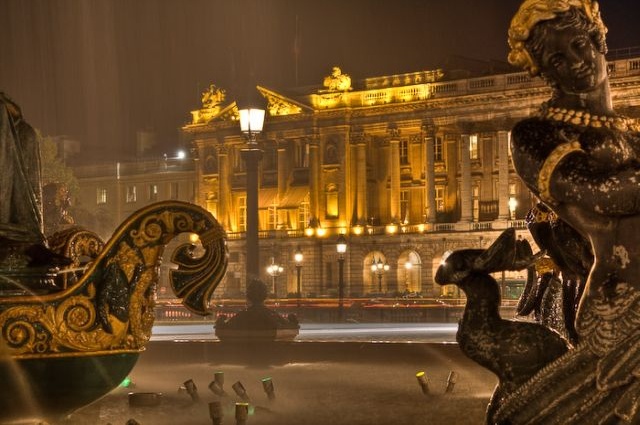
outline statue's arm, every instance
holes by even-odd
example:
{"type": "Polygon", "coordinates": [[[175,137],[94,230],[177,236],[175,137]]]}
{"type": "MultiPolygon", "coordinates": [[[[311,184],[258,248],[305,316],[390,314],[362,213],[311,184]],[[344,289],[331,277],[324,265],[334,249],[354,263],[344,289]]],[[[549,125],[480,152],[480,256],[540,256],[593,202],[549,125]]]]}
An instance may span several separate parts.
{"type": "Polygon", "coordinates": [[[557,128],[542,120],[530,119],[517,124],[512,133],[512,155],[515,168],[519,175],[536,196],[552,207],[560,203],[569,203],[599,214],[614,216],[636,214],[640,213],[640,167],[635,161],[626,166],[615,167],[595,160],[577,141],[562,137],[557,128]]]}
{"type": "Polygon", "coordinates": [[[640,169],[636,163],[625,167],[597,171],[597,166],[586,152],[574,152],[558,165],[550,181],[550,191],[552,198],[560,202],[572,203],[586,209],[602,215],[628,215],[640,213],[640,169]]]}

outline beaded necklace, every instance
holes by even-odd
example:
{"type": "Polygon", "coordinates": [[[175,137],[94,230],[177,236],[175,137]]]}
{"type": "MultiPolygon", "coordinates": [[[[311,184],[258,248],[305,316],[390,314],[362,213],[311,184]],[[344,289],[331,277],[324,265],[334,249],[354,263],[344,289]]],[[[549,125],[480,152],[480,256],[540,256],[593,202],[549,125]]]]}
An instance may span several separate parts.
{"type": "Polygon", "coordinates": [[[640,124],[637,119],[627,117],[618,115],[614,116],[601,116],[593,115],[586,111],[554,107],[543,105],[540,110],[539,115],[541,118],[583,126],[589,126],[595,128],[607,128],[620,131],[640,131],[640,124]]]}

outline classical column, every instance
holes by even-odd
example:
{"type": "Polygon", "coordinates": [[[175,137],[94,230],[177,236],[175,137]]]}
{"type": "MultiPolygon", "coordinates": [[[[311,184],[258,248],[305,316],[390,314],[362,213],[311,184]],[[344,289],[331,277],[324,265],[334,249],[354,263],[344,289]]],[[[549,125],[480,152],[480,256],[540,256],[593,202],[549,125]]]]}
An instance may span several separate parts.
{"type": "Polygon", "coordinates": [[[258,148],[252,146],[241,150],[241,154],[246,163],[246,191],[247,195],[246,210],[247,215],[246,220],[246,281],[248,282],[253,278],[259,278],[259,263],[259,239],[258,235],[259,227],[259,208],[258,203],[259,181],[259,174],[258,169],[260,160],[262,157],[262,151],[258,148]]]}
{"type": "MultiPolygon", "coordinates": [[[[278,188],[277,197],[277,207],[279,208],[285,197],[287,189],[288,168],[287,165],[287,140],[281,140],[277,142],[277,190],[278,188]]],[[[286,211],[282,209],[277,210],[278,217],[276,225],[278,229],[288,224],[286,218],[286,211]]]]}
{"type": "Polygon", "coordinates": [[[436,127],[431,123],[426,123],[423,127],[424,134],[425,148],[425,195],[426,221],[429,223],[435,223],[436,219],[435,181],[434,145],[436,136],[436,127]]]}
{"type": "Polygon", "coordinates": [[[390,217],[392,223],[400,223],[400,171],[400,162],[399,141],[400,132],[395,124],[390,124],[388,129],[389,137],[389,144],[390,152],[389,159],[390,181],[390,217]]]}
{"type": "MultiPolygon", "coordinates": [[[[367,221],[367,174],[366,151],[366,139],[361,127],[351,130],[350,137],[350,143],[355,152],[352,161],[355,172],[355,221],[353,224],[365,225],[367,221]]],[[[353,217],[349,217],[351,220],[353,217]]]]}
{"type": "Polygon", "coordinates": [[[472,208],[471,199],[472,195],[471,190],[471,172],[470,149],[470,134],[462,134],[460,139],[461,169],[460,203],[461,209],[460,222],[471,222],[473,217],[472,214],[472,208]]]}
{"type": "Polygon", "coordinates": [[[508,143],[509,143],[507,131],[502,130],[497,132],[498,150],[498,220],[508,220],[510,216],[508,203],[509,199],[509,170],[508,143]]]}
{"type": "Polygon", "coordinates": [[[313,223],[317,223],[319,216],[319,191],[320,177],[319,139],[319,135],[314,134],[309,143],[309,179],[310,201],[310,221],[313,223]]]}
{"type": "Polygon", "coordinates": [[[367,219],[367,174],[366,151],[366,145],[364,137],[356,144],[357,166],[357,218],[359,224],[365,224],[367,219]]]}
{"type": "Polygon", "coordinates": [[[231,188],[229,182],[229,166],[228,147],[222,145],[217,146],[218,162],[218,206],[217,210],[218,216],[217,218],[222,225],[227,231],[231,231],[229,216],[229,211],[231,188]]]}

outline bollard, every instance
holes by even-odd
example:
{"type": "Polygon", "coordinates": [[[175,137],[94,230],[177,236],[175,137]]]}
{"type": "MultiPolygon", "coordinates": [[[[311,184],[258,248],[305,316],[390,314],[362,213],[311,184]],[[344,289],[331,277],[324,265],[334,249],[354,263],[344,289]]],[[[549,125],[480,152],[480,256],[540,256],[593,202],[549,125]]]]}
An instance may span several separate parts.
{"type": "Polygon", "coordinates": [[[240,381],[237,381],[237,382],[233,384],[232,388],[239,398],[240,397],[243,401],[247,402],[251,401],[244,387],[240,381]]]}
{"type": "Polygon", "coordinates": [[[214,380],[210,383],[208,388],[215,394],[220,397],[226,396],[227,395],[223,388],[224,382],[224,372],[214,372],[214,380]]]}
{"type": "Polygon", "coordinates": [[[426,375],[424,371],[423,371],[416,373],[416,377],[420,386],[422,390],[423,394],[428,395],[429,393],[429,389],[428,380],[426,375]]]}
{"type": "Polygon", "coordinates": [[[262,382],[263,388],[267,395],[269,400],[271,401],[275,400],[276,397],[273,383],[272,378],[268,377],[263,379],[262,378],[262,382]]]}
{"type": "Polygon", "coordinates": [[[223,418],[223,409],[222,405],[220,401],[214,401],[209,403],[209,414],[212,421],[212,425],[221,425],[223,418]]]}
{"type": "Polygon", "coordinates": [[[141,392],[137,393],[131,392],[128,393],[128,397],[129,407],[151,407],[156,406],[160,404],[162,399],[162,393],[146,392],[141,392]]]}
{"type": "Polygon", "coordinates": [[[219,383],[214,380],[209,384],[208,388],[216,395],[220,397],[228,396],[224,390],[219,384],[219,383]]]}
{"type": "Polygon", "coordinates": [[[247,422],[249,410],[249,404],[247,403],[236,403],[235,406],[235,413],[236,425],[245,425],[247,422]]]}
{"type": "Polygon", "coordinates": [[[192,397],[192,401],[196,402],[199,401],[199,396],[197,391],[197,387],[192,379],[190,379],[186,381],[185,380],[184,385],[188,394],[192,397]]]}
{"type": "Polygon", "coordinates": [[[445,391],[446,393],[452,392],[456,384],[458,375],[455,371],[450,371],[449,375],[447,379],[447,383],[445,391]]]}
{"type": "Polygon", "coordinates": [[[220,387],[223,388],[224,382],[224,372],[220,371],[218,371],[214,373],[214,381],[219,384],[220,387]]]}

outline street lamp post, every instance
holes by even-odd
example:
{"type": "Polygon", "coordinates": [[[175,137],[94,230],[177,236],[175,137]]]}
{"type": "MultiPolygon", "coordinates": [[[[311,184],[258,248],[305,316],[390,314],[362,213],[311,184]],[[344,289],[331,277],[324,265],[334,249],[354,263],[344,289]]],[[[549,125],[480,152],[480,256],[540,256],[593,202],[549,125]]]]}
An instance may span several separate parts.
{"type": "Polygon", "coordinates": [[[301,304],[301,271],[303,258],[303,254],[299,246],[298,246],[294,256],[295,265],[297,274],[297,307],[299,311],[301,304]]]}
{"type": "Polygon", "coordinates": [[[371,270],[377,275],[378,279],[378,291],[381,295],[382,291],[382,280],[384,273],[389,270],[389,266],[385,260],[384,264],[379,256],[377,262],[374,257],[374,260],[371,266],[371,270]]]}
{"type": "Polygon", "coordinates": [[[347,248],[347,243],[346,239],[343,234],[340,234],[337,241],[336,248],[338,255],[339,272],[338,293],[338,318],[339,322],[343,322],[344,312],[344,258],[347,248]]]}
{"type": "Polygon", "coordinates": [[[272,278],[273,291],[274,295],[274,299],[277,301],[278,297],[277,292],[277,277],[281,275],[284,270],[283,266],[276,264],[272,256],[271,263],[267,268],[267,272],[272,278]]]}
{"type": "Polygon", "coordinates": [[[259,252],[258,229],[258,165],[262,155],[262,151],[258,148],[257,139],[258,135],[262,132],[265,114],[265,110],[249,108],[239,110],[241,131],[247,136],[248,144],[247,148],[241,150],[241,155],[245,161],[246,165],[246,187],[247,195],[246,204],[247,210],[246,227],[246,257],[245,261],[246,279],[247,284],[251,278],[259,279],[259,252]]]}

